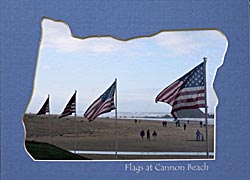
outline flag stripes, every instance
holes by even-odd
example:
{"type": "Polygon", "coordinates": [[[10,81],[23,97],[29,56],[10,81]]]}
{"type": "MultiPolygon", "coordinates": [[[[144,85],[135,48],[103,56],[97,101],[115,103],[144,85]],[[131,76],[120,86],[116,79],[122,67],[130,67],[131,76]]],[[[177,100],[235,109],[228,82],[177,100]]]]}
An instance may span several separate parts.
{"type": "Polygon", "coordinates": [[[43,105],[37,114],[38,115],[43,115],[47,113],[48,112],[49,113],[50,112],[49,103],[49,95],[48,97],[43,105]]]}
{"type": "Polygon", "coordinates": [[[170,85],[161,92],[159,93],[155,99],[155,102],[164,102],[169,104],[173,107],[172,108],[171,114],[176,118],[176,112],[180,110],[186,109],[190,109],[201,108],[205,107],[205,95],[204,74],[204,63],[201,63],[193,69],[183,76],[170,85]]]}
{"type": "Polygon", "coordinates": [[[64,109],[62,113],[59,117],[60,118],[70,115],[71,115],[71,114],[76,112],[76,91],[73,96],[72,96],[70,100],[64,109]]]}
{"type": "Polygon", "coordinates": [[[178,93],[178,89],[180,89],[180,88],[183,83],[184,82],[175,82],[169,86],[162,91],[156,98],[156,102],[160,101],[161,102],[165,102],[170,104],[171,106],[175,97],[178,93]]]}
{"type": "Polygon", "coordinates": [[[113,103],[113,98],[109,100],[104,103],[102,102],[98,102],[98,104],[96,104],[96,107],[91,109],[89,112],[89,114],[85,114],[87,115],[85,117],[90,120],[94,120],[96,118],[93,118],[99,116],[99,115],[104,113],[109,112],[114,109],[115,109],[114,102],[113,103]]]}
{"type": "Polygon", "coordinates": [[[202,102],[205,101],[205,97],[198,97],[194,98],[190,98],[181,100],[175,101],[173,105],[180,105],[182,103],[192,103],[200,101],[202,102]]]}
{"type": "Polygon", "coordinates": [[[84,114],[84,117],[88,119],[89,121],[93,121],[95,119],[100,115],[111,111],[116,108],[114,102],[114,94],[116,90],[116,80],[98,99],[94,101],[86,111],[84,114]]]}

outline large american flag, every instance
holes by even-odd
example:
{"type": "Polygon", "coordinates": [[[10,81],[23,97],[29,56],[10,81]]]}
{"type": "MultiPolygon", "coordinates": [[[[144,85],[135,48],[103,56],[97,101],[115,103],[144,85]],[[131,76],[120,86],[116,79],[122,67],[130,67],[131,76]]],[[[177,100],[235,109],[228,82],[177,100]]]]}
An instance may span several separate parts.
{"type": "Polygon", "coordinates": [[[114,96],[116,89],[116,80],[99,98],[94,101],[86,111],[84,114],[84,117],[91,121],[95,120],[98,116],[104,113],[110,112],[111,111],[116,108],[114,102],[114,96]]]}
{"type": "Polygon", "coordinates": [[[155,100],[157,104],[157,102],[164,102],[169,104],[173,107],[172,108],[171,114],[176,118],[177,118],[177,111],[185,109],[189,109],[204,108],[205,106],[205,92],[204,73],[205,71],[204,66],[204,62],[200,64],[183,76],[170,85],[161,92],[158,95],[155,100]]]}
{"type": "Polygon", "coordinates": [[[50,112],[49,103],[49,95],[48,97],[43,105],[37,114],[38,115],[43,115],[47,113],[48,112],[50,112]]]}
{"type": "Polygon", "coordinates": [[[71,115],[71,114],[76,112],[76,91],[73,96],[72,96],[70,100],[67,104],[62,113],[59,117],[60,118],[70,115],[71,115]]]}

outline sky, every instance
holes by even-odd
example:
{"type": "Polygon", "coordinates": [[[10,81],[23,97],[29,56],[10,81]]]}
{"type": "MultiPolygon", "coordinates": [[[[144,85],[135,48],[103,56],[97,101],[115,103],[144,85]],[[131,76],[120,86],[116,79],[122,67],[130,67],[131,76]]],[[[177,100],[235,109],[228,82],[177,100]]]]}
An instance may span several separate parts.
{"type": "Polygon", "coordinates": [[[80,115],[84,113],[90,104],[102,94],[114,81],[117,77],[118,108],[118,112],[164,112],[168,115],[171,110],[171,106],[162,102],[155,103],[155,98],[162,90],[203,61],[203,57],[207,57],[207,88],[208,112],[213,113],[217,103],[217,97],[213,88],[213,83],[216,73],[218,67],[222,65],[227,47],[227,40],[223,33],[216,30],[174,31],[169,31],[161,32],[150,37],[133,38],[132,40],[122,41],[111,37],[104,37],[100,36],[81,39],[72,36],[70,29],[66,22],[58,22],[44,18],[41,23],[42,27],[42,32],[35,76],[32,96],[27,108],[27,112],[37,113],[50,93],[50,108],[51,114],[60,114],[76,89],[77,91],[76,104],[77,114],[80,115]]]}

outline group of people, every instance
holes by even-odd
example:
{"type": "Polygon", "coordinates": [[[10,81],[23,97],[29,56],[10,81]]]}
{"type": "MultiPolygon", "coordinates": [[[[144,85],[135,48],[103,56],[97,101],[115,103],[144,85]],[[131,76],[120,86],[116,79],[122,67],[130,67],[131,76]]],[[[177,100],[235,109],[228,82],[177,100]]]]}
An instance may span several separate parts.
{"type": "Polygon", "coordinates": [[[136,124],[137,122],[141,123],[141,121],[136,119],[134,121],[136,124]]]}
{"type": "Polygon", "coordinates": [[[167,121],[162,121],[162,126],[166,128],[167,126],[167,121]]]}
{"type": "MultiPolygon", "coordinates": [[[[151,136],[149,128],[146,133],[147,137],[147,140],[150,141],[150,136],[151,136]]],[[[143,139],[145,135],[145,134],[144,130],[141,130],[140,135],[142,139],[143,141],[143,139]]],[[[155,141],[156,139],[157,133],[154,129],[154,131],[152,135],[154,138],[155,141]]]]}
{"type": "MultiPolygon", "coordinates": [[[[177,128],[178,127],[182,127],[180,125],[180,121],[178,120],[175,122],[177,128]]],[[[184,130],[186,130],[187,126],[187,124],[185,122],[183,126],[184,130]]],[[[189,121],[186,122],[189,124],[189,121]]]]}
{"type": "MultiPolygon", "coordinates": [[[[150,130],[148,129],[145,134],[144,130],[141,130],[140,135],[142,140],[143,140],[145,135],[146,133],[147,140],[150,141],[150,135],[151,137],[150,130]]],[[[204,141],[204,137],[202,133],[197,129],[196,134],[196,141],[204,141]]],[[[157,134],[158,133],[154,130],[152,134],[152,138],[153,136],[155,141],[156,140],[157,134]]],[[[167,127],[167,121],[162,121],[162,125],[163,127],[167,127]]],[[[180,122],[178,119],[175,124],[176,124],[176,127],[180,127],[180,122]]],[[[184,130],[186,130],[187,126],[187,125],[185,122],[183,125],[184,130]]],[[[203,124],[202,125],[202,120],[200,123],[201,128],[203,124]]],[[[186,122],[189,124],[189,121],[186,122]]]]}

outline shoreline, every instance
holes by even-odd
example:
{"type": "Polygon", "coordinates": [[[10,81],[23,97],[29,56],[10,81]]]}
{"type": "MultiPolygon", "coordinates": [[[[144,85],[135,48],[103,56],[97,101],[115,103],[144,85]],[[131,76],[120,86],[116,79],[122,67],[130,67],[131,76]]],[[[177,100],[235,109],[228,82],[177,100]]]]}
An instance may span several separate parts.
{"type": "MultiPolygon", "coordinates": [[[[171,122],[175,123],[177,121],[173,119],[175,118],[169,117],[161,117],[155,116],[157,117],[149,116],[130,116],[132,117],[126,116],[118,116],[117,118],[118,122],[120,120],[128,120],[132,121],[136,120],[145,121],[156,121],[160,122],[164,121],[171,122]]],[[[185,122],[189,121],[191,123],[199,123],[201,120],[204,124],[205,121],[205,118],[178,118],[181,122],[185,122]]],[[[94,121],[106,119],[109,120],[115,120],[115,117],[113,116],[103,116],[99,117],[94,121]]],[[[39,117],[44,117],[49,116],[55,118],[57,118],[61,115],[56,114],[53,114],[49,115],[43,115],[39,117]]],[[[208,118],[208,125],[214,125],[215,120],[213,119],[215,118],[208,118]]],[[[82,116],[76,116],[77,119],[82,119],[86,121],[89,121],[82,116]]],[[[38,116],[35,114],[26,114],[23,116],[38,116]]],[[[65,118],[71,119],[75,117],[72,115],[65,118]]]]}

